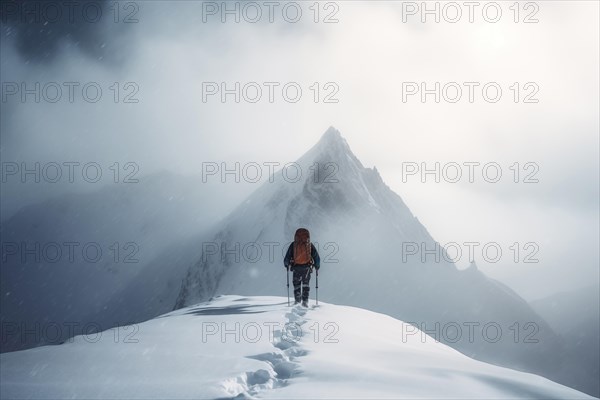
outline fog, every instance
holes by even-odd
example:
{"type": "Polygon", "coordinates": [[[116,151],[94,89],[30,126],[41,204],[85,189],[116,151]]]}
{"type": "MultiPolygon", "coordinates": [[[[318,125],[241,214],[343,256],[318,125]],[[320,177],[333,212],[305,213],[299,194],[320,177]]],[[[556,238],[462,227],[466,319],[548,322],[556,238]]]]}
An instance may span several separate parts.
{"type": "MultiPolygon", "coordinates": [[[[124,166],[133,162],[138,177],[166,169],[182,175],[201,175],[204,163],[293,162],[315,143],[330,125],[338,128],[364,166],[376,166],[384,181],[399,195],[439,243],[498,243],[505,254],[499,262],[487,262],[479,247],[473,255],[480,269],[505,283],[529,300],[598,283],[599,107],[599,6],[597,2],[540,1],[536,24],[521,22],[533,10],[521,8],[517,24],[509,4],[502,4],[502,20],[491,24],[476,10],[473,23],[468,22],[466,7],[459,22],[421,22],[421,14],[407,15],[406,2],[351,2],[319,3],[318,23],[310,3],[298,3],[303,15],[297,23],[287,22],[277,7],[270,23],[263,4],[261,21],[254,23],[226,14],[224,23],[201,2],[154,1],[134,3],[135,7],[121,10],[116,23],[110,3],[102,3],[103,17],[94,24],[81,19],[29,26],[11,15],[3,16],[1,38],[1,154],[3,166],[40,163],[97,162],[106,176],[95,184],[76,177],[73,182],[23,182],[17,175],[2,175],[2,221],[14,214],[21,206],[72,191],[93,191],[112,183],[115,162],[123,176],[132,171],[124,166]],[[434,101],[434,95],[406,97],[406,82],[427,83],[426,89],[456,81],[463,91],[460,101],[434,101]],[[463,166],[463,177],[455,184],[426,174],[424,184],[419,173],[406,175],[408,167],[434,168],[435,163],[463,166]],[[53,104],[46,95],[37,103],[34,95],[11,94],[14,82],[32,87],[55,82],[64,88],[61,98],[53,104]],[[207,82],[232,88],[254,82],[237,104],[233,95],[207,95],[207,82]],[[481,165],[494,162],[501,167],[502,179],[494,184],[481,177],[481,165]],[[481,89],[489,81],[501,86],[503,95],[497,103],[484,100],[481,89]],[[92,81],[104,91],[98,102],[85,101],[81,88],[92,81]],[[301,87],[302,95],[296,103],[286,100],[282,87],[288,83],[301,87]],[[535,263],[523,263],[526,242],[536,244],[535,263]],[[464,163],[480,162],[470,183],[464,163]],[[78,82],[71,103],[63,82],[78,82]],[[479,82],[469,103],[466,82],[479,82]],[[257,85],[262,89],[262,98],[255,103],[249,102],[257,85]],[[509,248],[517,241],[520,252],[516,263],[509,248]],[[514,83],[518,82],[519,102],[513,101],[514,83]],[[273,102],[264,81],[273,83],[273,102]],[[114,102],[114,82],[120,90],[114,102]],[[520,173],[515,184],[515,162],[520,173]],[[315,83],[320,95],[315,103],[315,83]],[[130,23],[122,22],[131,13],[130,23]]],[[[229,190],[221,214],[242,201],[258,184],[227,179],[229,190]]],[[[470,261],[464,253],[456,264],[463,269],[470,261]]]]}

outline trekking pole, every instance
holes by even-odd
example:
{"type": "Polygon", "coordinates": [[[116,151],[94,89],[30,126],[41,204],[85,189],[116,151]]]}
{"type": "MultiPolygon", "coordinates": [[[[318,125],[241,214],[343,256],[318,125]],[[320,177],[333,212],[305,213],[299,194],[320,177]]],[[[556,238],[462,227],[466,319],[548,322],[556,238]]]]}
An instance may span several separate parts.
{"type": "Polygon", "coordinates": [[[290,301],[289,284],[289,265],[287,269],[286,268],[287,286],[287,292],[288,302],[288,306],[290,306],[290,301]]]}
{"type": "Polygon", "coordinates": [[[318,276],[319,276],[318,269],[316,271],[316,305],[318,306],[318,276]]]}

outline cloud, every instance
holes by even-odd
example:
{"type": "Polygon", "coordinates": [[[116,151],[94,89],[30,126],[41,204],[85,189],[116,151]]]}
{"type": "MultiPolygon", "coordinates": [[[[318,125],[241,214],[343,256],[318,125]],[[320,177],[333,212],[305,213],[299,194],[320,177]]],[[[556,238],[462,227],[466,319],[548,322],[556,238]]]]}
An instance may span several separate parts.
{"type": "MultiPolygon", "coordinates": [[[[143,174],[163,169],[189,174],[200,172],[202,162],[295,161],[331,124],[340,130],[365,166],[376,165],[388,184],[403,197],[436,238],[488,237],[490,231],[503,231],[501,240],[508,241],[519,234],[492,226],[478,218],[463,224],[474,208],[493,213],[493,206],[503,206],[497,217],[486,221],[517,228],[539,221],[551,210],[556,210],[552,226],[562,226],[572,242],[593,236],[598,197],[598,3],[583,2],[572,5],[556,2],[540,4],[537,24],[513,23],[511,11],[505,7],[502,21],[492,25],[478,17],[474,23],[420,23],[416,17],[403,24],[401,3],[334,2],[338,9],[319,8],[318,23],[308,3],[301,3],[303,13],[300,22],[287,22],[277,7],[271,24],[264,13],[260,22],[220,22],[221,15],[206,15],[206,2],[138,2],[137,23],[116,23],[108,17],[96,24],[82,23],[44,27],[10,21],[2,24],[2,82],[95,82],[104,89],[103,99],[95,104],[80,99],[74,102],[21,102],[18,95],[1,104],[2,161],[94,161],[104,164],[129,161],[138,163],[143,174]],[[533,185],[475,183],[452,185],[402,184],[401,162],[433,162],[496,161],[506,169],[514,163],[538,162],[540,183],[533,185]],[[503,100],[493,104],[482,99],[479,88],[476,102],[420,102],[419,95],[402,102],[402,82],[457,83],[471,82],[496,83],[503,88],[503,100]],[[203,86],[205,82],[225,83],[228,89],[254,82],[262,89],[262,99],[255,104],[228,94],[223,104],[218,94],[203,102],[203,86]],[[514,103],[511,87],[517,81],[521,98],[531,92],[523,86],[531,81],[539,85],[536,104],[514,103]],[[300,85],[303,97],[296,103],[286,100],[282,88],[289,83],[300,85]],[[127,83],[137,84],[136,103],[123,103],[124,97],[132,92],[127,83]],[[269,102],[267,82],[276,82],[274,102],[269,102]],[[323,23],[324,17],[334,15],[338,23],[323,23]],[[119,88],[118,103],[113,102],[115,81],[119,88]],[[529,214],[510,211],[526,206],[529,214]],[[327,95],[338,102],[325,103],[327,95]]],[[[64,190],[81,190],[79,186],[38,189],[13,183],[10,195],[3,194],[3,207],[40,199],[64,190]]],[[[582,249],[580,283],[598,263],[597,252],[582,249]]],[[[543,225],[529,232],[540,241],[550,243],[557,237],[543,225]]],[[[566,269],[552,266],[553,288],[560,286],[566,269]]],[[[566,264],[568,250],[556,255],[555,266],[566,264]]],[[[101,1],[105,16],[111,16],[110,4],[101,1]]],[[[505,279],[522,280],[517,271],[505,279]]],[[[247,189],[239,191],[241,201],[247,189]]]]}

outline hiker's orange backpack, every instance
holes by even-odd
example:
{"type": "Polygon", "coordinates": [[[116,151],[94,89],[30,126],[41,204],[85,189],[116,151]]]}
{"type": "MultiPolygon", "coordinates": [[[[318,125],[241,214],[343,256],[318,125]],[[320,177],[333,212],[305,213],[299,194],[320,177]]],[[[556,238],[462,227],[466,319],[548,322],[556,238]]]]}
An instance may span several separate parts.
{"type": "Polygon", "coordinates": [[[305,265],[312,264],[311,251],[310,235],[308,230],[304,228],[300,228],[296,230],[294,238],[293,257],[295,265],[305,265]]]}

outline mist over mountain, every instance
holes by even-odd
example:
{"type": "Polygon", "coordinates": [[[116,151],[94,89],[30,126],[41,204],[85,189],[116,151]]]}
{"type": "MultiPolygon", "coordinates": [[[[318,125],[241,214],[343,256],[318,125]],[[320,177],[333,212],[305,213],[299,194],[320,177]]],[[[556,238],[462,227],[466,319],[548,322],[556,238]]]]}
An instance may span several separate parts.
{"type": "Polygon", "coordinates": [[[562,338],[566,348],[567,359],[562,363],[561,368],[565,371],[564,375],[568,377],[570,386],[576,387],[599,398],[600,394],[600,343],[598,339],[600,335],[600,290],[598,285],[593,285],[576,290],[563,292],[530,302],[537,313],[543,317],[557,334],[562,338]]]}
{"type": "MultiPolygon", "coordinates": [[[[58,343],[85,330],[107,329],[113,325],[113,317],[106,305],[124,290],[131,290],[132,285],[138,289],[137,294],[148,298],[155,295],[150,287],[145,288],[139,274],[169,249],[176,249],[199,235],[217,221],[226,210],[222,201],[224,186],[203,185],[199,177],[186,177],[166,172],[140,177],[137,183],[106,186],[95,192],[82,194],[65,194],[40,203],[27,206],[2,223],[2,262],[0,286],[1,296],[0,313],[2,324],[2,351],[11,351],[44,343],[58,343]]],[[[175,270],[177,257],[173,257],[170,268],[162,266],[179,282],[179,278],[175,270]]],[[[144,315],[133,305],[130,309],[139,318],[144,315]]],[[[163,274],[160,288],[167,287],[169,281],[163,274]]],[[[148,318],[156,315],[157,309],[148,318]]]]}

